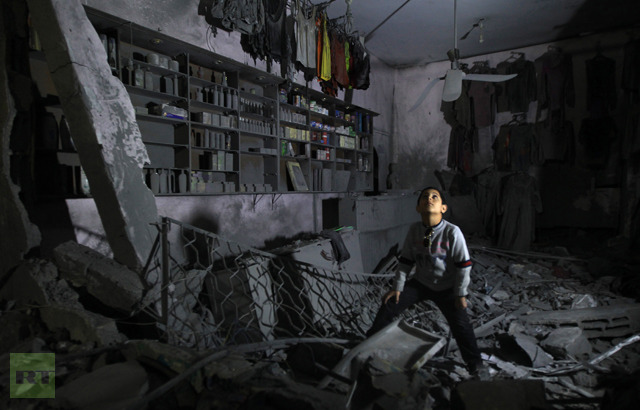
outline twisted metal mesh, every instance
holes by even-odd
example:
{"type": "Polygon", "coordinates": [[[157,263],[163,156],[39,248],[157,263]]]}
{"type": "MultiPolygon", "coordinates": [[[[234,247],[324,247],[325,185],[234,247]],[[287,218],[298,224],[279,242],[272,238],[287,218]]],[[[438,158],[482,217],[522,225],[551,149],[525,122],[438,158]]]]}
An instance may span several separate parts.
{"type": "MultiPolygon", "coordinates": [[[[370,274],[322,268],[284,256],[279,256],[231,241],[214,234],[169,218],[163,218],[157,239],[143,274],[144,280],[148,287],[141,309],[157,320],[161,336],[170,344],[202,349],[296,337],[339,337],[349,339],[362,339],[373,321],[383,295],[391,287],[393,273],[370,274]]],[[[422,305],[406,312],[403,317],[415,325],[425,324],[435,311],[427,305],[422,305]]]]}

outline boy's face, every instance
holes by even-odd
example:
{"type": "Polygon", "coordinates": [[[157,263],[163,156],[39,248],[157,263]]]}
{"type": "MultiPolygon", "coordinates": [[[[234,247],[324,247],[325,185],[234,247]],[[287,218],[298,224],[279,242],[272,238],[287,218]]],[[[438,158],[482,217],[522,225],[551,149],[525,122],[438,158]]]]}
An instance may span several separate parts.
{"type": "Polygon", "coordinates": [[[416,211],[422,215],[433,214],[444,214],[447,209],[447,205],[442,203],[442,199],[438,191],[433,189],[427,189],[421,193],[418,204],[416,207],[416,211]]]}

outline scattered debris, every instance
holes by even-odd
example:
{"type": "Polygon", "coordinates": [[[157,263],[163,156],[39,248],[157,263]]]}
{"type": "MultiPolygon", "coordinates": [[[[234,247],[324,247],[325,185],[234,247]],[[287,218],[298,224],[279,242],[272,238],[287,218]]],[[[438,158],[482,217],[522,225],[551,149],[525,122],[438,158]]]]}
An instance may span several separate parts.
{"type": "MultiPolygon", "coordinates": [[[[56,352],[57,398],[46,405],[51,408],[234,408],[253,409],[284,406],[327,410],[370,408],[481,408],[483,401],[475,396],[494,397],[493,408],[519,408],[521,401],[542,408],[593,408],[594,403],[625,409],[617,400],[637,395],[637,371],[640,365],[640,309],[637,299],[618,293],[616,276],[592,277],[585,262],[560,249],[553,254],[501,252],[482,247],[470,247],[475,261],[468,309],[491,380],[476,380],[466,370],[442,314],[429,303],[419,305],[377,335],[364,340],[356,333],[334,331],[335,337],[303,337],[311,318],[327,333],[356,319],[353,329],[366,328],[372,314],[388,280],[377,280],[376,275],[390,276],[395,258],[380,272],[367,276],[365,282],[345,271],[334,277],[309,264],[291,265],[300,270],[300,278],[314,278],[303,284],[306,294],[294,295],[296,279],[286,262],[276,266],[281,277],[267,276],[275,267],[265,252],[247,258],[237,255],[232,266],[216,269],[201,267],[174,271],[166,285],[145,288],[135,272],[76,244],[67,243],[56,249],[56,260],[26,259],[0,282],[0,325],[3,329],[0,360],[12,352],[56,352]],[[166,322],[145,323],[166,338],[140,337],[141,319],[131,315],[144,313],[141,306],[152,310],[157,316],[143,316],[156,321],[167,308],[166,322]],[[301,330],[299,339],[280,335],[283,323],[301,330]],[[325,306],[343,315],[338,320],[323,313],[325,306]],[[320,291],[334,292],[319,300],[320,291]],[[166,307],[157,297],[166,293],[166,307]],[[344,279],[333,286],[336,276],[344,279]]],[[[1,376],[0,390],[8,390],[9,376],[1,376]]]]}

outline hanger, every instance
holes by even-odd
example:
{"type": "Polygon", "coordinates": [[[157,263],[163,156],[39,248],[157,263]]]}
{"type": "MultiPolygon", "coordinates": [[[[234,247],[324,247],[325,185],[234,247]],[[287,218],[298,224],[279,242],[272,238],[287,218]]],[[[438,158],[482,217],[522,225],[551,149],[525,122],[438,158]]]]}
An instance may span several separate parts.
{"type": "Polygon", "coordinates": [[[485,74],[490,72],[490,68],[488,60],[484,60],[482,61],[474,61],[472,66],[470,70],[471,73],[485,74]]]}
{"type": "Polygon", "coordinates": [[[507,126],[514,125],[520,125],[526,122],[526,113],[522,112],[523,113],[514,113],[511,120],[506,124],[507,126]]]}
{"type": "Polygon", "coordinates": [[[511,54],[508,58],[503,61],[506,62],[512,62],[517,61],[524,58],[525,54],[524,52],[519,52],[511,51],[510,54],[511,54]]]}

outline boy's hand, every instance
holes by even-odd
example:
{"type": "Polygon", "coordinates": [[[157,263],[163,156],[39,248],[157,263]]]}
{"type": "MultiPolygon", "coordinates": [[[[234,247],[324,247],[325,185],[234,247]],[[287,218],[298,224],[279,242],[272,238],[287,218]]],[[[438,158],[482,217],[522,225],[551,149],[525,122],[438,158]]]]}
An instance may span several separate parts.
{"type": "Polygon", "coordinates": [[[383,304],[386,304],[390,298],[391,299],[393,297],[396,304],[398,303],[400,295],[401,292],[399,291],[392,290],[388,292],[387,292],[383,298],[383,304]]]}
{"type": "Polygon", "coordinates": [[[466,297],[462,296],[463,297],[459,297],[455,298],[455,302],[456,308],[461,309],[465,309],[467,308],[467,304],[466,297]]]}

